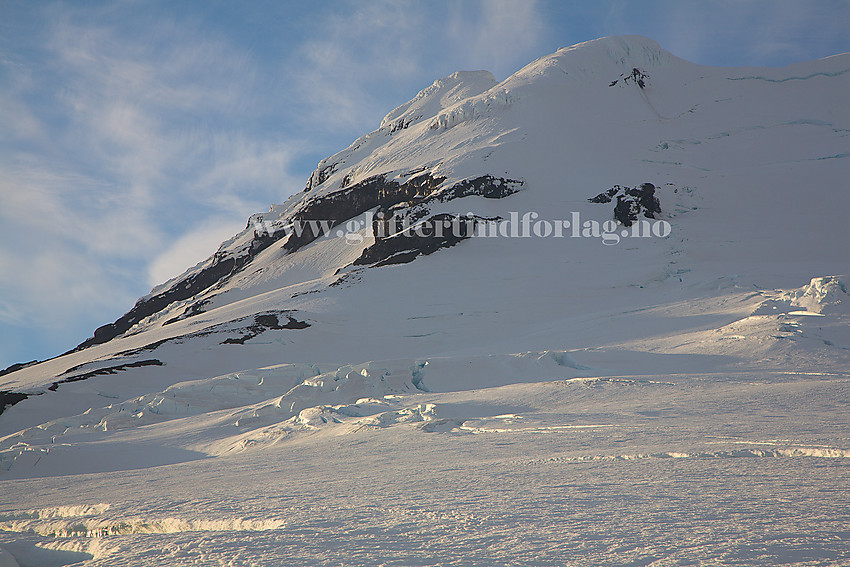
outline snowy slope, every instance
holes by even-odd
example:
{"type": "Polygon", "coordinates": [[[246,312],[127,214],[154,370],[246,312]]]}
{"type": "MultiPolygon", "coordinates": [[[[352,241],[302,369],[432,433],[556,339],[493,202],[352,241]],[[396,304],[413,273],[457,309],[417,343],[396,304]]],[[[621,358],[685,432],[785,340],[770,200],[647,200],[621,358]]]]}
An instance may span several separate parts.
{"type": "Polygon", "coordinates": [[[256,216],[212,257],[144,296],[126,316],[103,328],[73,352],[0,376],[6,407],[0,418],[0,543],[22,564],[138,564],[172,564],[177,561],[289,564],[666,564],[839,564],[850,556],[840,519],[848,510],[833,497],[847,487],[850,310],[847,211],[850,149],[850,54],[774,69],[704,67],[678,59],[644,37],[601,38],[536,60],[500,84],[486,71],[460,72],[439,80],[387,115],[377,129],[320,163],[302,192],[256,216]],[[641,237],[615,221],[615,202],[650,182],[662,212],[641,220],[667,223],[669,234],[641,237]],[[468,227],[456,235],[419,237],[380,232],[379,215],[395,221],[468,227]],[[507,220],[505,236],[471,236],[507,220]],[[581,237],[576,220],[609,228],[581,237]],[[213,544],[208,532],[225,532],[235,547],[213,544]],[[620,185],[611,203],[590,200],[620,185]],[[769,501],[786,493],[782,515],[769,501]],[[225,475],[227,487],[205,492],[225,475]]]}

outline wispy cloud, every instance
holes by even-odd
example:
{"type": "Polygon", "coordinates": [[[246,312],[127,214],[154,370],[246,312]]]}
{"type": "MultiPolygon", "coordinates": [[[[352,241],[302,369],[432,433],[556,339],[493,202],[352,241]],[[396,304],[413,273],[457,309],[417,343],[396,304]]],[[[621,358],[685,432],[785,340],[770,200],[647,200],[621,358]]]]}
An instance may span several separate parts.
{"type": "Polygon", "coordinates": [[[718,0],[710,2],[671,0],[662,0],[652,3],[639,3],[620,1],[609,2],[603,33],[610,35],[629,33],[638,33],[651,37],[677,56],[698,63],[716,65],[730,65],[773,66],[823,57],[836,53],[835,45],[846,44],[847,29],[850,25],[850,3],[843,0],[824,0],[817,2],[803,2],[795,0],[718,0]]]}
{"type": "Polygon", "coordinates": [[[212,255],[217,250],[217,245],[235,234],[244,227],[244,223],[235,222],[231,217],[214,217],[207,220],[189,232],[183,235],[163,250],[149,266],[148,275],[148,281],[151,287],[165,282],[181,274],[188,269],[212,255]]]}
{"type": "Polygon", "coordinates": [[[296,84],[307,119],[318,128],[330,130],[344,129],[359,134],[376,128],[380,120],[393,106],[388,100],[400,105],[433,80],[459,70],[487,69],[502,79],[536,56],[541,55],[542,30],[546,27],[534,0],[482,0],[474,2],[408,2],[384,0],[375,2],[349,2],[337,4],[335,12],[327,14],[317,26],[312,35],[286,62],[285,72],[296,84]]]}
{"type": "Polygon", "coordinates": [[[268,207],[299,187],[287,169],[299,153],[275,133],[250,131],[264,111],[255,101],[257,66],[241,51],[189,24],[180,25],[168,17],[144,21],[148,42],[127,36],[134,32],[113,18],[108,8],[80,11],[57,4],[44,9],[40,53],[28,55],[30,64],[21,64],[22,55],[7,49],[1,58],[3,87],[0,96],[0,240],[5,243],[0,256],[0,324],[32,328],[64,324],[83,324],[88,332],[129,308],[156,278],[174,276],[175,262],[195,262],[198,250],[214,251],[218,243],[242,227],[248,214],[268,207]]]}
{"type": "Polygon", "coordinates": [[[802,61],[834,54],[831,44],[837,40],[846,38],[850,23],[850,2],[792,2],[787,0],[771,3],[770,9],[763,10],[753,16],[750,31],[752,39],[749,52],[755,59],[771,61],[781,60],[802,61]]]}
{"type": "Polygon", "coordinates": [[[479,68],[489,70],[499,79],[503,79],[523,65],[529,62],[533,55],[540,55],[541,41],[546,26],[537,3],[533,0],[484,0],[475,4],[457,4],[452,7],[449,18],[448,33],[454,50],[465,54],[464,59],[478,64],[479,68]]]}
{"type": "Polygon", "coordinates": [[[352,2],[325,16],[312,35],[292,55],[286,63],[285,72],[292,77],[303,96],[299,101],[307,107],[309,120],[322,128],[351,128],[359,131],[375,127],[376,117],[382,110],[376,91],[400,81],[407,81],[421,70],[420,50],[427,19],[424,5],[385,0],[374,2],[352,2]]]}

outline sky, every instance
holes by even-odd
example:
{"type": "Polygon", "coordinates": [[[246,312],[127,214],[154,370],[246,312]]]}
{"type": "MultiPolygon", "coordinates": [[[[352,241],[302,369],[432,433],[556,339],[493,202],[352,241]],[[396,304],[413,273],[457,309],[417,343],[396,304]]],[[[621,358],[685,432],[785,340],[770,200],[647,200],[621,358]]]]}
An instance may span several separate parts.
{"type": "Polygon", "coordinates": [[[248,216],[301,190],[318,161],[348,146],[354,139],[377,128],[383,116],[435,80],[458,70],[490,70],[500,81],[535,59],[572,44],[610,35],[636,34],[650,37],[677,56],[708,66],[780,66],[850,51],[850,0],[578,1],[489,0],[447,1],[167,1],[163,0],[67,1],[0,0],[0,369],[17,362],[48,358],[70,349],[130,309],[139,297],[215,252],[220,243],[245,227],[248,216]]]}

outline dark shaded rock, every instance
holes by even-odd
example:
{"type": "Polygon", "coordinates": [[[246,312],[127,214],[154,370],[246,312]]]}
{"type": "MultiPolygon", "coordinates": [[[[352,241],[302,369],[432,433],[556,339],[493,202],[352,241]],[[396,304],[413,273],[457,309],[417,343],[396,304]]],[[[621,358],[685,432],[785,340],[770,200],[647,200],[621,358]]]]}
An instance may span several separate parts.
{"type": "Polygon", "coordinates": [[[652,183],[644,183],[636,188],[616,186],[588,200],[593,203],[609,203],[616,197],[616,203],[614,209],[614,218],[627,227],[631,226],[642,214],[647,218],[655,219],[657,214],[661,213],[660,200],[655,196],[656,188],[652,183]]]}
{"type": "Polygon", "coordinates": [[[422,174],[401,184],[391,180],[387,180],[385,176],[378,176],[370,178],[331,194],[307,201],[292,217],[291,221],[302,229],[300,234],[292,233],[283,247],[288,251],[293,252],[321,236],[322,227],[319,222],[326,222],[328,228],[332,228],[371,209],[378,207],[388,208],[400,203],[424,198],[436,189],[446,178],[422,174]]]}
{"type": "Polygon", "coordinates": [[[620,78],[613,81],[607,86],[611,87],[616,86],[621,78],[624,85],[631,83],[629,82],[636,84],[640,89],[644,89],[646,86],[646,82],[649,78],[649,76],[638,68],[633,68],[630,73],[621,73],[620,78]]]}
{"type": "Polygon", "coordinates": [[[646,85],[645,81],[649,76],[637,68],[633,68],[632,72],[624,77],[624,83],[628,83],[630,80],[639,86],[639,88],[644,89],[646,85]]]}
{"type": "Polygon", "coordinates": [[[362,276],[356,271],[350,271],[342,274],[338,279],[333,282],[329,284],[329,287],[350,287],[358,283],[362,280],[362,276]]]}
{"type": "MultiPolygon", "coordinates": [[[[257,326],[269,328],[274,329],[281,329],[286,327],[281,326],[277,314],[271,313],[267,314],[255,315],[255,323],[257,326]]],[[[290,317],[291,322],[295,320],[290,317]]]]}
{"type": "Polygon", "coordinates": [[[637,198],[641,209],[647,218],[655,218],[655,214],[661,213],[660,201],[655,195],[656,187],[651,183],[643,183],[640,187],[627,190],[627,194],[637,198]]]}
{"type": "Polygon", "coordinates": [[[398,119],[389,126],[389,133],[391,134],[396,132],[400,130],[406,129],[413,123],[417,120],[421,119],[423,115],[416,115],[418,116],[406,118],[408,119],[400,118],[398,119]]]}
{"type": "Polygon", "coordinates": [[[614,187],[594,197],[589,199],[590,202],[595,203],[602,203],[602,204],[611,202],[613,198],[616,194],[622,190],[622,189],[619,185],[615,185],[614,187]]]}
{"type": "Polygon", "coordinates": [[[454,185],[446,191],[441,193],[438,197],[441,202],[446,202],[458,198],[476,195],[491,199],[501,199],[520,191],[523,183],[522,181],[510,179],[493,177],[494,176],[487,175],[476,178],[463,180],[454,185]]]}
{"type": "MultiPolygon", "coordinates": [[[[164,363],[156,359],[149,359],[147,360],[135,361],[108,367],[99,368],[80,374],[75,375],[53,382],[47,389],[51,391],[56,391],[60,384],[81,381],[99,375],[108,375],[115,374],[120,371],[124,371],[130,368],[134,368],[150,366],[164,366],[164,363]]],[[[66,373],[80,368],[80,366],[68,370],[66,373]]]]}
{"type": "Polygon", "coordinates": [[[445,202],[469,196],[479,196],[490,199],[504,198],[521,190],[522,181],[486,176],[463,180],[438,193],[416,198],[388,207],[380,206],[373,218],[374,245],[366,248],[353,265],[368,265],[376,267],[409,262],[421,255],[428,255],[440,249],[450,247],[467,238],[472,237],[478,223],[495,220],[471,215],[462,216],[445,213],[430,216],[430,203],[445,202]]]}
{"type": "Polygon", "coordinates": [[[352,265],[371,265],[378,267],[387,265],[407,263],[422,255],[428,255],[440,249],[450,247],[473,236],[477,223],[493,219],[485,219],[480,217],[443,214],[431,216],[406,230],[399,231],[388,237],[377,239],[373,245],[365,249],[359,258],[352,265]]]}
{"type": "Polygon", "coordinates": [[[311,175],[304,190],[306,193],[323,183],[336,171],[338,165],[336,162],[328,165],[324,165],[316,169],[311,175]]]}
{"type": "Polygon", "coordinates": [[[637,220],[639,212],[639,206],[637,202],[621,195],[617,195],[617,202],[614,208],[614,218],[625,226],[627,227],[632,225],[635,220],[637,220]]]}
{"type": "Polygon", "coordinates": [[[292,221],[302,228],[301,234],[292,234],[282,248],[294,252],[322,235],[320,221],[329,222],[327,228],[332,228],[373,208],[385,213],[398,206],[409,208],[435,201],[445,202],[462,197],[477,195],[487,198],[502,198],[520,190],[522,181],[499,178],[487,175],[472,179],[463,180],[436,194],[436,190],[446,179],[425,173],[400,183],[378,176],[367,179],[344,189],[308,202],[292,216],[292,221]]]}
{"type": "Polygon", "coordinates": [[[184,309],[183,313],[175,317],[170,318],[163,323],[163,326],[171,324],[175,322],[183,320],[205,312],[204,307],[210,303],[209,299],[204,299],[191,304],[184,309]]]}
{"type": "Polygon", "coordinates": [[[149,359],[147,360],[136,361],[104,368],[99,368],[88,372],[63,379],[54,384],[59,384],[83,380],[92,377],[100,375],[108,375],[115,374],[120,371],[124,371],[129,368],[136,368],[150,366],[164,366],[164,363],[156,359],[149,359]]]}
{"type": "Polygon", "coordinates": [[[299,321],[288,315],[287,316],[287,322],[283,324],[280,323],[278,314],[273,313],[255,315],[255,325],[259,327],[263,327],[267,329],[279,330],[288,329],[302,329],[310,327],[309,323],[303,321],[299,321]]]}
{"type": "Polygon", "coordinates": [[[253,324],[246,329],[244,334],[238,338],[229,337],[219,344],[238,344],[242,345],[247,341],[258,336],[267,330],[302,329],[310,327],[309,323],[303,321],[299,321],[288,315],[287,316],[287,323],[281,324],[277,313],[266,313],[255,315],[253,324]]]}
{"type": "Polygon", "coordinates": [[[28,394],[6,391],[0,391],[0,414],[1,416],[6,407],[10,407],[25,399],[29,398],[28,394]]]}

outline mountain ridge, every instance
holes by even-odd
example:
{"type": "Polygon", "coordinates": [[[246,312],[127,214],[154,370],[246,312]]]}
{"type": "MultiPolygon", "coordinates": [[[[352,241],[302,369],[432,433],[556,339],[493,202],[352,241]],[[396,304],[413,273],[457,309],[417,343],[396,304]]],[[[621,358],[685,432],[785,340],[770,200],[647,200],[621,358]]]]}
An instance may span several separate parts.
{"type": "MultiPolygon", "coordinates": [[[[463,102],[472,107],[480,103],[480,98],[485,95],[485,106],[494,100],[504,98],[506,105],[508,97],[503,90],[513,82],[522,82],[528,78],[544,74],[555,68],[566,74],[577,72],[585,77],[599,72],[596,66],[581,62],[566,70],[561,61],[583,51],[594,51],[591,61],[598,62],[601,53],[623,71],[608,86],[615,86],[619,82],[625,85],[631,76],[628,71],[637,69],[636,65],[647,67],[686,63],[665,51],[653,41],[639,36],[620,36],[596,40],[561,49],[528,65],[501,83],[497,83],[487,71],[458,72],[437,81],[408,102],[388,113],[377,130],[358,139],[346,149],[321,161],[309,178],[306,191],[312,191],[324,185],[324,192],[334,192],[350,185],[356,177],[357,164],[350,164],[343,170],[348,172],[335,183],[328,183],[331,176],[342,165],[353,159],[354,154],[363,147],[372,148],[371,139],[381,134],[390,135],[402,128],[390,123],[403,120],[410,112],[422,114],[417,121],[432,120],[429,129],[444,128],[452,120],[467,113],[474,118],[476,110],[463,107],[463,102]],[[439,95],[440,108],[424,114],[415,104],[439,95]],[[458,90],[468,95],[454,101],[458,90]],[[445,97],[449,98],[450,105],[442,104],[445,97]],[[443,95],[445,89],[450,93],[443,95]],[[501,89],[495,93],[490,91],[501,89]]],[[[242,268],[235,259],[233,267],[223,266],[199,286],[192,286],[193,292],[202,291],[224,276],[242,268]]],[[[296,194],[281,206],[271,206],[270,215],[276,213],[279,219],[290,213],[290,209],[306,201],[302,194],[296,194]]],[[[244,239],[245,234],[270,214],[257,214],[249,219],[245,231],[222,245],[216,255],[227,250],[228,245],[244,239]]],[[[176,287],[192,277],[191,269],[171,281],[171,286],[176,287]]],[[[265,244],[261,238],[249,243],[248,255],[265,244]]],[[[144,300],[155,296],[157,291],[167,287],[169,282],[155,288],[144,300]]],[[[215,255],[199,265],[209,266],[215,255]]],[[[744,80],[748,77],[736,77],[732,80],[744,80]]],[[[93,344],[84,342],[78,348],[93,344]]],[[[408,122],[404,128],[408,128],[413,122],[408,122]]]]}
{"type": "MultiPolygon", "coordinates": [[[[796,212],[784,206],[811,170],[827,185],[840,183],[841,143],[849,130],[837,81],[846,81],[847,55],[776,69],[733,69],[704,67],[676,58],[645,37],[627,36],[585,42],[540,58],[499,83],[488,72],[458,72],[437,81],[386,115],[379,127],[318,164],[304,190],[266,212],[252,215],[243,231],[222,244],[214,255],[142,297],[132,310],[65,355],[6,374],[1,390],[34,395],[70,376],[67,369],[86,366],[88,371],[124,365],[127,352],[162,352],[186,341],[230,343],[222,348],[253,348],[249,323],[257,313],[285,314],[310,326],[301,330],[272,328],[264,334],[294,345],[282,352],[260,347],[260,358],[270,363],[293,356],[306,363],[321,351],[321,342],[337,336],[327,321],[338,308],[351,325],[365,314],[344,304],[376,300],[355,290],[374,284],[400,314],[386,313],[379,325],[408,327],[421,316],[403,293],[392,291],[395,277],[415,288],[425,268],[460,275],[466,286],[485,286],[483,296],[495,305],[516,302],[510,317],[539,311],[519,286],[504,278],[488,258],[499,258],[518,274],[541,272],[535,282],[563,279],[573,266],[587,266],[593,280],[604,282],[627,298],[647,287],[688,298],[713,285],[736,288],[801,286],[814,277],[836,272],[836,250],[816,247],[818,229],[781,230],[817,208],[817,198],[798,203],[796,212]],[[376,238],[375,213],[398,220],[455,222],[471,217],[478,225],[511,218],[511,212],[557,213],[552,220],[562,222],[575,213],[599,223],[615,219],[614,209],[587,202],[612,187],[648,184],[656,186],[662,220],[671,223],[672,235],[608,247],[594,239],[570,239],[568,248],[551,238],[507,239],[452,238],[439,245],[376,238]],[[777,225],[767,229],[777,250],[763,254],[762,265],[781,266],[783,255],[806,252],[807,260],[783,277],[784,268],[751,271],[755,241],[768,239],[747,226],[766,207],[777,225]],[[294,222],[329,221],[329,233],[308,232],[299,237],[280,229],[294,222]],[[713,245],[726,250],[728,266],[714,273],[713,245]],[[730,248],[716,229],[725,222],[733,228],[730,248]],[[718,186],[732,172],[743,181],[719,192],[718,186]],[[805,85],[831,80],[829,88],[814,90],[805,85]],[[387,265],[400,259],[416,260],[402,268],[387,265]],[[541,265],[535,257],[553,258],[553,265],[541,265]],[[218,339],[207,329],[228,330],[218,339]],[[406,269],[409,276],[380,270],[406,269]],[[511,184],[523,190],[496,191],[511,184]],[[797,160],[790,170],[785,155],[797,160]],[[430,255],[446,245],[453,250],[430,255]]],[[[378,353],[366,337],[349,341],[360,345],[362,358],[387,358],[395,343],[402,352],[432,355],[455,351],[448,331],[394,331],[378,353]],[[399,345],[405,335],[422,336],[427,347],[399,345]]],[[[448,299],[442,291],[425,289],[422,296],[464,312],[468,302],[487,313],[479,352],[501,352],[503,340],[493,331],[501,320],[497,313],[464,294],[448,299]]],[[[526,339],[522,349],[563,348],[573,332],[562,331],[540,345],[526,339]]],[[[584,295],[595,285],[575,276],[562,293],[584,295]]],[[[838,209],[817,212],[826,226],[838,226],[838,209]]],[[[238,369],[256,355],[243,355],[221,365],[238,369]]],[[[204,377],[209,365],[181,366],[192,376],[204,377]]],[[[548,283],[537,283],[546,298],[559,293],[548,283]]],[[[162,367],[133,369],[146,378],[162,367]]],[[[540,319],[541,328],[551,324],[557,311],[540,319]]],[[[534,335],[533,318],[519,327],[534,335]]],[[[336,358],[340,364],[357,355],[353,352],[336,358]]],[[[622,302],[641,302],[639,294],[622,302]]]]}

